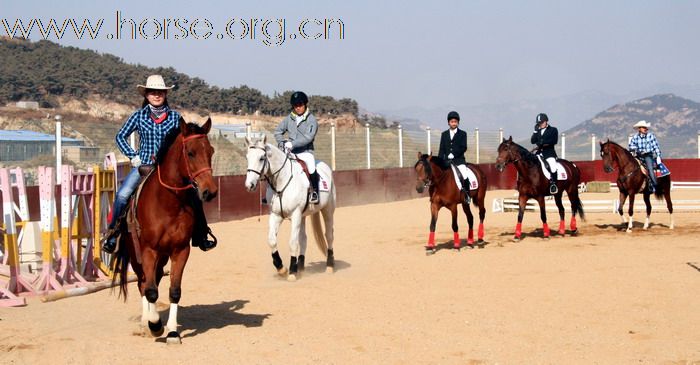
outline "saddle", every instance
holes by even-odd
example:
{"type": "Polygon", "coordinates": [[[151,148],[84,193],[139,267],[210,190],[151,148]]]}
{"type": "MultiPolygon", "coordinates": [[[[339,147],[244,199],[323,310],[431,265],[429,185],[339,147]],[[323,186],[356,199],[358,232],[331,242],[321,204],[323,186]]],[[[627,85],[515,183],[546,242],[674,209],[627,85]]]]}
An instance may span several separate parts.
{"type": "MultiPolygon", "coordinates": [[[[140,243],[139,239],[141,235],[141,228],[137,218],[137,205],[144,183],[147,179],[156,169],[152,166],[139,166],[139,172],[141,179],[137,188],[130,198],[118,222],[116,227],[120,227],[118,235],[124,233],[123,228],[126,224],[126,231],[131,234],[131,236],[135,250],[137,262],[141,263],[140,243]]],[[[117,242],[119,243],[121,237],[117,237],[117,242]]]]}

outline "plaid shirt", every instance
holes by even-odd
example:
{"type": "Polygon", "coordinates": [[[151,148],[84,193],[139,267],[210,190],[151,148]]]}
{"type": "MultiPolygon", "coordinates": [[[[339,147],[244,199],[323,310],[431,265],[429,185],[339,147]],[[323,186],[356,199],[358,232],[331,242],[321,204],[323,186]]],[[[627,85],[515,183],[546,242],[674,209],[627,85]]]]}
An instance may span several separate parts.
{"type": "Polygon", "coordinates": [[[642,155],[648,153],[652,153],[654,157],[661,157],[661,154],[658,142],[654,134],[649,131],[646,135],[639,133],[633,136],[629,143],[629,151],[636,151],[638,155],[642,155]]]}
{"type": "Polygon", "coordinates": [[[132,114],[116,135],[116,143],[122,153],[131,160],[138,154],[143,164],[153,164],[161,144],[168,132],[179,125],[180,114],[173,110],[168,110],[168,115],[164,121],[158,124],[151,119],[149,105],[146,106],[132,114]],[[135,131],[138,131],[140,142],[138,152],[133,149],[127,141],[127,137],[135,131]]]}

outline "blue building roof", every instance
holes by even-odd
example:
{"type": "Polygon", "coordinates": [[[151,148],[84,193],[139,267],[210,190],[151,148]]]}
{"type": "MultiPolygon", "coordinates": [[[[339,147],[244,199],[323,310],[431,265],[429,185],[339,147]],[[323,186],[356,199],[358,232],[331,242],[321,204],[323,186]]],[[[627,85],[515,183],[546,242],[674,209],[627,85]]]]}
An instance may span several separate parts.
{"type": "MultiPolygon", "coordinates": [[[[0,141],[12,141],[35,142],[51,142],[55,141],[55,135],[42,133],[33,131],[17,130],[0,130],[0,141]]],[[[81,140],[65,137],[61,137],[62,142],[78,142],[81,140]]]]}

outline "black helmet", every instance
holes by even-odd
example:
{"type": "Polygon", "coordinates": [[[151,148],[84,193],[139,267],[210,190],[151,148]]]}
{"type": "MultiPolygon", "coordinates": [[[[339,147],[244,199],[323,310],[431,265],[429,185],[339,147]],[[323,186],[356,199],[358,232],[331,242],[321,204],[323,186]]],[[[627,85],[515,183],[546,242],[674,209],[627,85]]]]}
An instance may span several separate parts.
{"type": "Polygon", "coordinates": [[[290,100],[290,104],[293,106],[303,104],[305,105],[308,104],[308,99],[307,95],[303,92],[299,91],[295,91],[291,96],[290,100]]]}
{"type": "Polygon", "coordinates": [[[543,122],[548,121],[548,117],[545,113],[541,113],[537,115],[536,120],[536,124],[539,124],[543,122]]]}
{"type": "Polygon", "coordinates": [[[447,116],[447,120],[450,121],[451,119],[455,119],[459,121],[460,121],[460,117],[458,113],[455,111],[450,111],[447,116]]]}

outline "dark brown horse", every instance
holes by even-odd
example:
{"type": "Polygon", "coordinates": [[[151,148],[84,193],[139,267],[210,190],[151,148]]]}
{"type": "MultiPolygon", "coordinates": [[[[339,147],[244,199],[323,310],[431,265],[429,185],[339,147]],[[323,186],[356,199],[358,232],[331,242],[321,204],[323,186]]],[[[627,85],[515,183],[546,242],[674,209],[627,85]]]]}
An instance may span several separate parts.
{"type": "MultiPolygon", "coordinates": [[[[501,173],[508,163],[512,163],[518,172],[517,187],[519,194],[519,203],[518,220],[515,231],[515,240],[520,241],[522,233],[522,221],[527,201],[531,198],[537,200],[540,208],[540,216],[543,223],[543,230],[544,238],[549,238],[550,232],[547,222],[545,206],[545,196],[549,195],[549,182],[542,170],[540,162],[536,156],[523,147],[513,142],[510,136],[508,140],[504,139],[499,146],[496,167],[501,173]]],[[[559,163],[564,167],[567,175],[567,180],[557,181],[558,193],[553,195],[559,213],[560,221],[558,233],[565,236],[565,211],[562,201],[562,193],[566,191],[571,205],[572,213],[570,228],[572,236],[577,233],[576,214],[585,219],[583,208],[578,193],[578,185],[580,181],[580,172],[577,166],[567,160],[559,159],[559,163]]]]}
{"type": "MultiPolygon", "coordinates": [[[[454,172],[448,163],[439,157],[418,153],[418,160],[414,167],[417,174],[416,191],[421,194],[428,186],[431,205],[431,217],[429,239],[426,248],[426,254],[431,254],[435,252],[435,228],[439,209],[446,206],[452,214],[452,227],[454,234],[454,249],[460,249],[461,243],[459,236],[457,220],[457,207],[460,203],[467,217],[469,226],[467,242],[469,247],[473,247],[474,243],[473,225],[474,221],[469,205],[465,200],[464,194],[456,184],[454,172]]],[[[472,170],[476,176],[478,185],[477,189],[468,191],[473,204],[479,208],[479,217],[478,240],[479,248],[483,247],[485,208],[484,204],[487,187],[486,175],[476,165],[467,164],[468,168],[472,170]]]]}
{"type": "MultiPolygon", "coordinates": [[[[616,168],[618,172],[617,184],[619,192],[619,203],[618,212],[622,220],[623,224],[627,223],[627,232],[631,232],[633,224],[633,219],[634,195],[641,192],[646,206],[646,219],[643,229],[649,228],[649,219],[652,209],[650,198],[651,193],[646,184],[647,178],[646,173],[652,173],[647,171],[628,150],[614,142],[609,140],[606,142],[600,142],[601,154],[603,160],[604,170],[608,173],[612,173],[616,168]],[[629,222],[626,222],[623,212],[623,205],[629,195],[629,222]]],[[[667,175],[657,178],[657,187],[654,193],[657,199],[665,198],[670,216],[670,228],[674,229],[673,214],[673,207],[670,194],[671,192],[671,175],[667,175]]]]}
{"type": "Polygon", "coordinates": [[[194,224],[194,199],[209,201],[216,196],[218,188],[212,175],[211,160],[214,151],[207,137],[211,124],[210,118],[202,127],[192,123],[186,123],[181,117],[179,127],[172,130],[161,145],[155,171],[147,177],[139,194],[136,213],[140,233],[135,240],[131,234],[121,231],[119,250],[115,253],[114,266],[115,278],[120,277],[120,292],[126,300],[127,290],[127,270],[130,263],[137,276],[139,290],[142,297],[142,312],[141,323],[148,326],[152,334],[157,337],[163,333],[163,325],[156,308],[156,301],[158,297],[158,285],[164,273],[164,267],[170,259],[170,310],[167,326],[168,332],[167,343],[180,343],[180,338],[177,328],[177,309],[181,294],[181,282],[183,273],[190,251],[190,241],[192,237],[194,224]]]}

